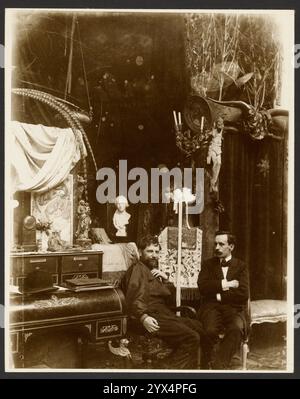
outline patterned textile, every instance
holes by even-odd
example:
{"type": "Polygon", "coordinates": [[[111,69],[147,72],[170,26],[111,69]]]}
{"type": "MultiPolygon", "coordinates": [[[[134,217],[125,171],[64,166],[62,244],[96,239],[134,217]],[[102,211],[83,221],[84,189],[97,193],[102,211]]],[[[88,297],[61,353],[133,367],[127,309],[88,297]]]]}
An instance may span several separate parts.
{"type": "MultiPolygon", "coordinates": [[[[202,230],[198,228],[182,228],[182,264],[180,284],[182,288],[197,288],[197,280],[201,265],[202,241],[202,230]]],[[[161,233],[159,237],[161,248],[159,260],[159,268],[167,274],[169,275],[169,280],[176,285],[177,258],[178,246],[178,227],[166,227],[161,233]]]]}

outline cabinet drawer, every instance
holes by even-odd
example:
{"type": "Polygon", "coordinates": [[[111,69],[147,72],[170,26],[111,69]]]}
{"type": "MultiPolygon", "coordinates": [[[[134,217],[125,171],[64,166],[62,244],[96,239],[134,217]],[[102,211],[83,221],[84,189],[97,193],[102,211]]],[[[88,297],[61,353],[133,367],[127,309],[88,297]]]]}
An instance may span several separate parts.
{"type": "MultiPolygon", "coordinates": [[[[20,276],[12,279],[12,284],[18,286],[23,286],[24,283],[23,282],[26,277],[27,276],[20,276]]],[[[54,285],[58,285],[59,281],[59,275],[57,273],[53,273],[52,276],[53,283],[54,285]]]]}
{"type": "Polygon", "coordinates": [[[79,255],[65,256],[62,257],[62,273],[73,272],[94,271],[92,270],[98,271],[100,267],[99,264],[99,256],[101,255],[80,254],[79,255]]]}
{"type": "Polygon", "coordinates": [[[12,258],[12,262],[11,273],[13,277],[18,277],[25,276],[29,273],[33,271],[38,269],[46,271],[53,274],[58,273],[58,258],[54,256],[53,257],[39,256],[31,256],[33,257],[16,258],[12,258]]]}
{"type": "Polygon", "coordinates": [[[94,337],[96,341],[110,337],[115,337],[122,336],[123,332],[122,324],[122,318],[118,319],[113,319],[107,320],[101,321],[103,320],[98,320],[96,323],[96,332],[95,337],[94,337]]]}

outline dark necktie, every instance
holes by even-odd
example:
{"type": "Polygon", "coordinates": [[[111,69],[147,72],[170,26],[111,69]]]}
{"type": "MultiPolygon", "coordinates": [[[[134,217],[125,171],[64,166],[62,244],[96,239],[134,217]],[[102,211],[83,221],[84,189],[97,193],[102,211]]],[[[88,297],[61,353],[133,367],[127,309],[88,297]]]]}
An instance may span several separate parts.
{"type": "Polygon", "coordinates": [[[221,267],[228,267],[230,263],[230,261],[225,261],[227,260],[223,259],[221,261],[221,267]]]}

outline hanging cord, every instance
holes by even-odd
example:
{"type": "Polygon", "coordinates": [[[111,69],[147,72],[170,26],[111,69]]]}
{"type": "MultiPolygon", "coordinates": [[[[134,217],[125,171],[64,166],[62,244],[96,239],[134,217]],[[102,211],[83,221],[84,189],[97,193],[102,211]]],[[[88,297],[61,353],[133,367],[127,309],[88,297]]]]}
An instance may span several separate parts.
{"type": "MultiPolygon", "coordinates": [[[[75,14],[73,14],[71,33],[70,44],[70,53],[69,58],[67,78],[66,83],[65,96],[64,100],[66,100],[67,94],[71,92],[72,69],[73,51],[74,45],[75,23],[76,22],[77,24],[81,54],[86,88],[87,92],[87,96],[89,108],[90,115],[92,109],[90,99],[88,87],[87,77],[84,59],[79,27],[78,21],[75,14]]],[[[78,128],[81,132],[89,151],[93,161],[96,172],[97,173],[98,168],[90,143],[86,134],[77,118],[73,118],[74,122],[78,128]]],[[[63,106],[66,111],[70,113],[68,107],[63,106]]],[[[62,99],[58,101],[63,101],[62,99]]],[[[74,115],[70,115],[71,117],[74,115]]]]}
{"type": "Polygon", "coordinates": [[[70,42],[70,50],[68,63],[68,67],[66,80],[65,93],[64,99],[68,98],[67,97],[67,94],[70,94],[71,90],[72,80],[72,69],[73,55],[74,43],[73,39],[74,39],[75,26],[75,22],[76,18],[75,14],[73,14],[72,23],[71,33],[70,42]]]}
{"type": "Polygon", "coordinates": [[[79,22],[77,18],[76,21],[77,27],[79,42],[80,50],[81,54],[83,70],[85,83],[87,97],[89,110],[89,111],[91,115],[92,108],[90,100],[90,99],[87,76],[85,64],[83,51],[81,37],[80,33],[79,22]]]}
{"type": "Polygon", "coordinates": [[[96,140],[96,146],[97,148],[98,140],[100,135],[102,122],[103,106],[103,102],[101,101],[100,111],[100,115],[98,125],[96,140]]]}
{"type": "Polygon", "coordinates": [[[68,32],[67,19],[66,21],[66,25],[65,34],[64,49],[64,56],[68,55],[67,54],[67,49],[68,39],[67,41],[68,36],[68,32]]]}
{"type": "MultiPolygon", "coordinates": [[[[84,136],[92,155],[92,151],[91,147],[89,144],[88,139],[80,123],[76,117],[68,107],[64,104],[57,100],[51,95],[37,90],[31,89],[17,89],[11,89],[14,94],[25,96],[35,99],[44,103],[48,105],[52,108],[59,112],[60,115],[65,119],[72,130],[79,146],[83,168],[84,179],[85,179],[84,189],[86,201],[88,202],[87,179],[87,167],[86,160],[84,157],[83,138],[84,136]],[[79,134],[78,130],[80,131],[81,135],[79,134]]],[[[96,170],[97,172],[97,166],[95,163],[96,170]]],[[[92,156],[94,161],[93,154],[92,156]]]]}

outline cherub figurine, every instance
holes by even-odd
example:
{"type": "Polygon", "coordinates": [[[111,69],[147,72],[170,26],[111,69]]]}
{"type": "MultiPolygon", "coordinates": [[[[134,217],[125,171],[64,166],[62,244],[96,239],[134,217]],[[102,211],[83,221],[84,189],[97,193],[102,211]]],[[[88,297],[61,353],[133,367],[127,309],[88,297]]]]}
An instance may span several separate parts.
{"type": "Polygon", "coordinates": [[[118,196],[115,201],[116,208],[117,208],[114,214],[113,218],[113,222],[114,226],[117,230],[116,235],[116,237],[127,237],[127,231],[126,227],[129,223],[129,220],[131,216],[127,211],[126,213],[126,209],[129,205],[127,199],[123,196],[118,196]]]}
{"type": "Polygon", "coordinates": [[[221,165],[222,142],[224,125],[223,118],[219,117],[218,118],[215,123],[215,126],[210,133],[211,139],[208,150],[207,159],[207,164],[212,164],[211,176],[210,185],[210,191],[217,192],[218,190],[217,183],[221,165]]]}

